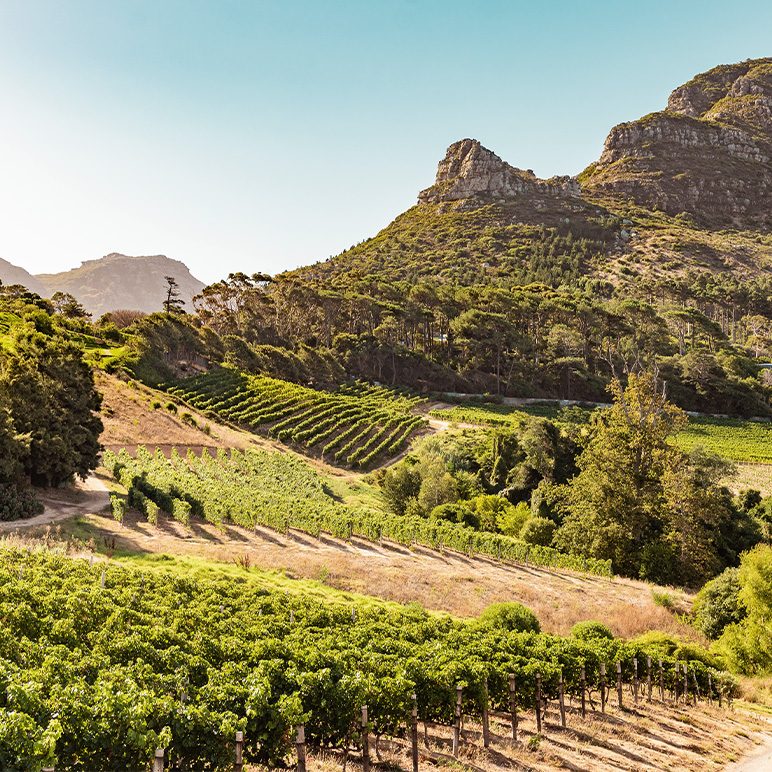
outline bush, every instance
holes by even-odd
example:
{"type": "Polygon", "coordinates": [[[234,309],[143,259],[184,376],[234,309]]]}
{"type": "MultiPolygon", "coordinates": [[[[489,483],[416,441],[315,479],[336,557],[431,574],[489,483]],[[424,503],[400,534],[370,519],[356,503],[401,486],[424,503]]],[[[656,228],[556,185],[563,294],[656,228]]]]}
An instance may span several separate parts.
{"type": "Polygon", "coordinates": [[[127,500],[120,495],[112,493],[110,496],[110,501],[113,517],[117,522],[122,524],[127,510],[127,500]]]}
{"type": "Polygon", "coordinates": [[[496,524],[500,532],[509,536],[518,537],[525,523],[531,516],[531,509],[526,503],[521,502],[516,505],[510,505],[497,517],[496,524]]]}
{"type": "Polygon", "coordinates": [[[652,591],[652,597],[655,605],[662,607],[670,611],[673,611],[675,607],[675,603],[673,598],[668,592],[662,592],[652,591]]]}
{"type": "Polygon", "coordinates": [[[154,526],[157,525],[160,508],[154,501],[147,499],[145,509],[146,516],[149,523],[154,526]]]}
{"type": "Polygon", "coordinates": [[[0,484],[0,521],[11,521],[28,518],[43,512],[44,508],[37,500],[31,490],[20,488],[14,485],[0,484]]]}
{"type": "Polygon", "coordinates": [[[739,597],[740,588],[739,571],[735,568],[729,568],[717,577],[706,584],[697,595],[694,605],[694,626],[712,640],[718,639],[728,625],[740,622],[748,614],[739,597]]]}
{"type": "Polygon", "coordinates": [[[477,623],[483,626],[502,629],[517,632],[540,632],[540,624],[537,617],[530,609],[516,602],[503,602],[493,604],[487,607],[478,618],[477,623]]]}
{"type": "Polygon", "coordinates": [[[190,502],[178,498],[174,498],[172,504],[172,509],[171,513],[174,519],[186,526],[189,524],[192,508],[190,502]]]}
{"type": "Polygon", "coordinates": [[[436,521],[442,521],[465,524],[473,528],[478,529],[480,524],[479,518],[473,510],[463,502],[448,503],[441,504],[433,508],[430,513],[430,519],[436,521]]]}
{"type": "Polygon", "coordinates": [[[166,405],[166,410],[172,413],[177,413],[177,405],[173,402],[168,402],[166,405]]]}
{"type": "Polygon", "coordinates": [[[554,535],[557,527],[555,523],[547,518],[539,517],[531,517],[525,523],[520,532],[520,538],[527,543],[547,547],[551,546],[554,535]]]}
{"type": "Polygon", "coordinates": [[[576,623],[572,628],[570,634],[575,639],[586,641],[591,641],[601,639],[606,639],[610,640],[615,637],[611,630],[601,622],[589,620],[576,623]]]}

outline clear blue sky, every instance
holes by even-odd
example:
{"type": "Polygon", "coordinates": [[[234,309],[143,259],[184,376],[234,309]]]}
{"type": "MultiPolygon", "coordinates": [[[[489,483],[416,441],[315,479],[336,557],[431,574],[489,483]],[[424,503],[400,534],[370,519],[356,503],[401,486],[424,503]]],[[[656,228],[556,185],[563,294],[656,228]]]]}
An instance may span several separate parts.
{"type": "Polygon", "coordinates": [[[61,270],[106,253],[165,254],[185,261],[203,280],[214,280],[233,270],[274,272],[327,257],[373,234],[415,201],[416,192],[432,183],[436,166],[448,144],[465,136],[476,137],[510,163],[543,175],[578,172],[598,155],[610,126],[663,107],[672,88],[713,65],[772,54],[772,3],[764,0],[650,0],[646,2],[586,0],[465,0],[338,0],[251,2],[224,0],[0,0],[0,255],[35,272],[61,270]]]}

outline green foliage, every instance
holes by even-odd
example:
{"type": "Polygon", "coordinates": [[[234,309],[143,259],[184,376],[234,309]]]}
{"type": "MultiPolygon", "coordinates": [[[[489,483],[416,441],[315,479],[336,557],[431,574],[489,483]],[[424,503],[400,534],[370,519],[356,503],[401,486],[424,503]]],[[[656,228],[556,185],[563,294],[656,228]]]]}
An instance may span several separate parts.
{"type": "Polygon", "coordinates": [[[609,562],[564,555],[553,549],[531,545],[503,535],[475,531],[463,524],[429,520],[408,510],[403,516],[363,508],[353,509],[330,497],[322,480],[303,460],[284,454],[253,450],[220,452],[215,459],[205,451],[199,458],[192,453],[183,459],[175,451],[169,460],[160,452],[153,454],[140,446],[134,459],[124,451],[117,455],[108,451],[104,453],[103,464],[129,491],[135,488],[165,511],[171,512],[177,500],[190,504],[190,513],[218,524],[228,520],[247,527],[259,525],[283,531],[291,527],[318,537],[322,530],[340,538],[358,537],[373,540],[385,538],[407,546],[417,543],[433,548],[448,548],[471,554],[483,554],[502,559],[609,575],[609,562]]]}
{"type": "Polygon", "coordinates": [[[570,633],[571,637],[581,640],[588,640],[605,639],[610,640],[614,638],[613,634],[607,626],[600,622],[588,620],[576,623],[572,628],[570,633]]]}
{"type": "Polygon", "coordinates": [[[514,537],[519,536],[524,525],[531,516],[531,510],[529,506],[522,501],[515,506],[511,505],[497,517],[496,524],[501,533],[514,537]]]}
{"type": "Polygon", "coordinates": [[[486,608],[478,618],[477,623],[481,626],[500,629],[512,632],[540,632],[540,625],[537,617],[530,609],[516,602],[502,602],[492,604],[486,608]]]}
{"type": "Polygon", "coordinates": [[[263,429],[280,441],[316,453],[333,462],[367,468],[376,462],[399,452],[416,429],[425,422],[411,411],[422,399],[392,390],[359,382],[346,384],[333,393],[317,390],[272,378],[251,376],[226,368],[220,368],[192,378],[164,385],[168,392],[198,410],[256,431],[263,429]]]}
{"type": "MultiPolygon", "coordinates": [[[[373,732],[395,734],[405,729],[415,693],[421,718],[438,723],[452,722],[457,683],[464,683],[464,714],[480,717],[483,682],[486,678],[493,709],[507,709],[507,674],[516,674],[520,709],[534,704],[533,673],[541,672],[544,696],[556,699],[561,671],[568,695],[577,694],[580,668],[584,664],[589,685],[597,689],[599,662],[622,661],[626,680],[630,677],[632,657],[641,655],[643,648],[616,640],[583,641],[533,632],[535,621],[528,611],[510,603],[486,621],[471,624],[410,607],[361,602],[335,603],[256,585],[243,570],[225,575],[178,575],[160,567],[142,571],[104,563],[94,565],[55,553],[5,549],[0,556],[0,608],[4,614],[0,642],[0,767],[10,770],[36,770],[47,764],[63,769],[143,770],[156,747],[164,747],[171,768],[224,771],[233,767],[231,739],[237,729],[246,733],[246,763],[281,768],[292,750],[294,725],[303,721],[310,747],[348,748],[363,703],[368,705],[373,732]]],[[[715,688],[732,688],[727,676],[696,661],[690,662],[704,694],[709,673],[715,688]]],[[[669,687],[673,659],[664,654],[669,687]]]]}
{"type": "Polygon", "coordinates": [[[480,520],[474,510],[461,501],[437,505],[429,512],[429,519],[435,521],[444,521],[463,524],[476,529],[480,528],[480,520]]]}
{"type": "Polygon", "coordinates": [[[747,614],[746,610],[740,600],[740,588],[739,572],[737,568],[728,568],[721,574],[709,582],[701,589],[696,598],[693,606],[694,624],[705,636],[713,640],[719,638],[728,625],[741,622],[747,614]]]}
{"type": "Polygon", "coordinates": [[[553,521],[542,517],[531,517],[525,523],[520,532],[520,538],[527,543],[536,545],[547,546],[551,546],[557,526],[553,521]]]}
{"type": "MultiPolygon", "coordinates": [[[[0,348],[0,483],[22,490],[27,477],[35,484],[58,485],[70,480],[76,475],[84,477],[97,465],[98,438],[103,426],[97,415],[101,399],[95,388],[93,372],[84,359],[84,350],[55,324],[43,301],[27,302],[20,299],[9,299],[0,292],[0,308],[11,307],[18,313],[19,321],[9,328],[8,345],[0,348]]],[[[6,503],[15,500],[13,510],[17,515],[27,509],[25,494],[12,494],[8,488],[5,497],[6,503]]]]}
{"type": "Polygon", "coordinates": [[[112,492],[110,498],[111,510],[114,518],[117,522],[122,524],[127,510],[127,502],[125,498],[112,492]]]}
{"type": "Polygon", "coordinates": [[[671,445],[670,438],[687,423],[685,415],[666,400],[654,376],[631,374],[624,390],[617,381],[613,386],[614,406],[595,415],[591,434],[577,462],[580,472],[566,487],[567,517],[555,537],[555,545],[569,552],[610,559],[617,572],[664,583],[701,583],[737,559],[737,553],[753,543],[754,535],[735,526],[737,514],[727,491],[718,484],[727,469],[718,459],[702,454],[687,455],[671,445]]]}
{"type": "Polygon", "coordinates": [[[674,610],[675,604],[672,596],[669,592],[652,591],[652,598],[655,604],[670,611],[674,610]]]}
{"type": "Polygon", "coordinates": [[[0,522],[12,521],[31,517],[42,512],[44,508],[29,489],[13,484],[0,482],[0,522]]]}
{"type": "Polygon", "coordinates": [[[717,651],[725,658],[731,669],[749,675],[767,675],[772,673],[772,626],[768,623],[772,615],[772,546],[760,545],[742,557],[738,574],[740,602],[747,612],[747,616],[741,621],[727,626],[717,644],[717,651]]]}

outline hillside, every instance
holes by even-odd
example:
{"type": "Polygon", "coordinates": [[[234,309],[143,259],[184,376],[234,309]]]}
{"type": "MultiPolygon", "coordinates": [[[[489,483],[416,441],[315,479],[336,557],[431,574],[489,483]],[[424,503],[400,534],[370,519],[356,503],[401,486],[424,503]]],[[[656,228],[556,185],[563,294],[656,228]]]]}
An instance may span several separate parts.
{"type": "Polygon", "coordinates": [[[180,296],[186,303],[186,308],[190,311],[192,297],[203,289],[205,285],[193,276],[185,264],[162,255],[148,256],[129,256],[116,253],[111,253],[99,259],[84,261],[81,266],[62,273],[40,275],[35,278],[44,286],[44,295],[49,296],[58,291],[73,294],[94,317],[116,309],[133,309],[149,313],[160,310],[164,299],[165,276],[173,276],[179,284],[180,296]]]}
{"type": "Polygon", "coordinates": [[[46,289],[43,284],[39,280],[24,269],[11,263],[4,259],[0,258],[0,283],[7,286],[14,285],[21,285],[34,292],[40,295],[46,295],[46,289]]]}
{"type": "Polygon", "coordinates": [[[332,259],[298,271],[306,277],[377,274],[391,280],[435,276],[447,282],[470,284],[486,281],[513,284],[538,281],[550,284],[576,283],[583,275],[626,282],[642,274],[672,278],[690,271],[727,271],[737,279],[772,276],[772,222],[772,59],[762,59],[712,69],[672,92],[666,110],[612,128],[600,159],[577,177],[537,178],[532,171],[514,168],[472,138],[453,143],[439,164],[435,184],[418,194],[418,203],[373,237],[332,259]]]}

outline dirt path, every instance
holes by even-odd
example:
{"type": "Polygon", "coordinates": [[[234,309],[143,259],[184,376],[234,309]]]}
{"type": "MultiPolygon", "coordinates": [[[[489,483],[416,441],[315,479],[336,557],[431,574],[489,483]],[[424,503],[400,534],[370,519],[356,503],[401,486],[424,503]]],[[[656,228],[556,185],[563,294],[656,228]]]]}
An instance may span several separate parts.
{"type": "Polygon", "coordinates": [[[104,511],[109,505],[109,498],[107,486],[101,479],[95,476],[91,476],[84,481],[79,480],[71,487],[46,491],[38,496],[45,508],[43,513],[25,520],[6,522],[0,522],[0,533],[7,533],[47,525],[70,518],[77,515],[94,514],[104,511]]]}
{"type": "Polygon", "coordinates": [[[762,744],[754,750],[749,751],[748,755],[736,762],[729,765],[725,768],[727,772],[770,772],[772,769],[772,720],[764,719],[769,726],[769,730],[755,736],[762,741],[762,744]]]}

